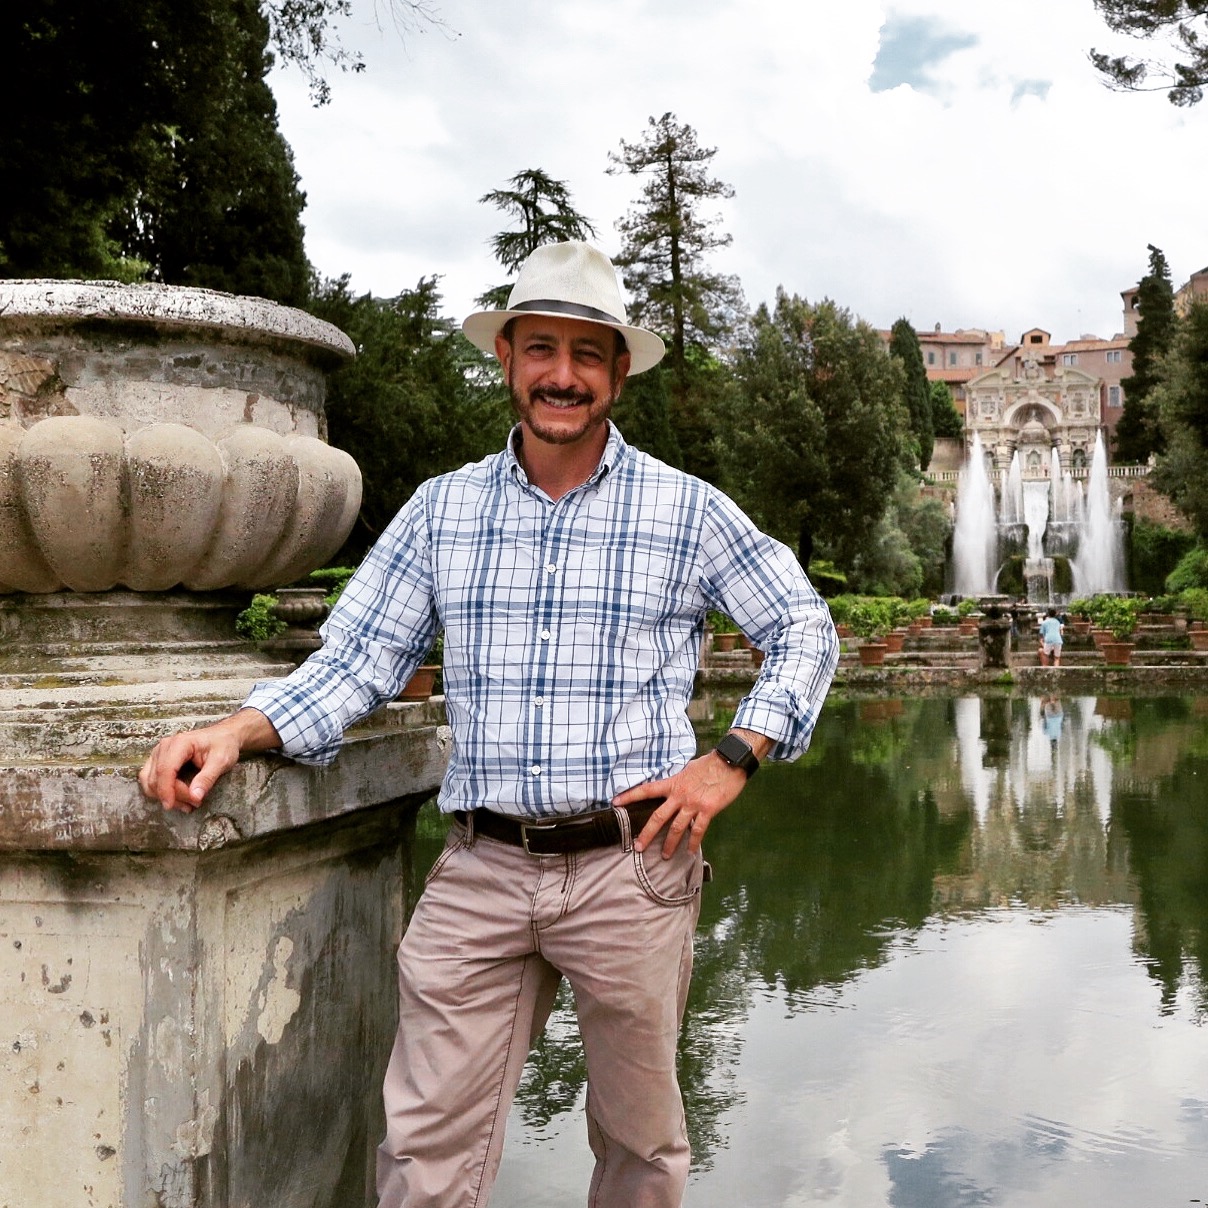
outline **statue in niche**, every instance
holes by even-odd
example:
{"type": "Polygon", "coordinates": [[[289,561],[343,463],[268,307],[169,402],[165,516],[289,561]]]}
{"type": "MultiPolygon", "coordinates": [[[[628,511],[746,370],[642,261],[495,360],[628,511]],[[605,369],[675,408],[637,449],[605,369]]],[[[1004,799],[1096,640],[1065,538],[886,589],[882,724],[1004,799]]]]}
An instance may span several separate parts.
{"type": "Polygon", "coordinates": [[[1079,447],[1074,449],[1071,457],[1071,468],[1074,470],[1085,470],[1086,466],[1086,453],[1084,448],[1079,447]]]}
{"type": "Polygon", "coordinates": [[[1023,375],[1025,379],[1032,380],[1038,379],[1041,375],[1039,363],[1033,355],[1027,354],[1022,363],[1023,375]]]}

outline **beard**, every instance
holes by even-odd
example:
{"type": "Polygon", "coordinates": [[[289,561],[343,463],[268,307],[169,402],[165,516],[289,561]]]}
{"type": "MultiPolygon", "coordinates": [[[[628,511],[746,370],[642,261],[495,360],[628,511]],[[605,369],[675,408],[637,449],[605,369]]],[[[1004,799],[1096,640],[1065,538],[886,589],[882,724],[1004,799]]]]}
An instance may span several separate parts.
{"type": "Polygon", "coordinates": [[[519,420],[539,439],[551,444],[562,445],[574,443],[608,419],[620,390],[615,386],[602,398],[593,392],[566,388],[538,387],[528,392],[527,398],[523,396],[509,376],[508,386],[513,410],[519,420]],[[538,417],[536,404],[543,404],[561,411],[568,422],[555,424],[538,417]],[[570,422],[573,417],[578,417],[578,422],[570,422]]]}

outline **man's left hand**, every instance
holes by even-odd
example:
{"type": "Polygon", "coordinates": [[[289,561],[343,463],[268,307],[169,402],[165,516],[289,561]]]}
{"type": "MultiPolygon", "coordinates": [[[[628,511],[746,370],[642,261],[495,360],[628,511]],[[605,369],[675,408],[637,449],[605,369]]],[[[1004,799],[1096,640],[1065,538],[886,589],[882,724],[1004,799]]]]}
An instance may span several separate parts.
{"type": "MultiPolygon", "coordinates": [[[[687,834],[689,850],[695,852],[700,849],[705,834],[713,819],[738,797],[747,782],[746,772],[728,763],[713,750],[691,761],[671,777],[637,786],[618,795],[613,801],[614,806],[623,807],[654,797],[665,797],[666,801],[656,809],[634,842],[636,851],[642,852],[666,825],[669,829],[662,848],[662,857],[669,860],[687,834]]],[[[736,730],[751,744],[758,758],[773,744],[766,737],[736,730]]]]}

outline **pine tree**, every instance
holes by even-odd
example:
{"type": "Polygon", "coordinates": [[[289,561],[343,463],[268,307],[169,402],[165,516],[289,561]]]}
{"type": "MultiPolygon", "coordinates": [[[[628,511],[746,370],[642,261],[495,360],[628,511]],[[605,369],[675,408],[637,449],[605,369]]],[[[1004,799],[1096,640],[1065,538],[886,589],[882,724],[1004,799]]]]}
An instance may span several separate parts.
{"type": "Polygon", "coordinates": [[[616,224],[624,242],[616,261],[632,301],[632,320],[660,332],[667,340],[673,423],[687,470],[707,478],[715,477],[712,432],[708,412],[717,377],[716,348],[732,339],[745,309],[738,279],[710,270],[707,255],[730,244],[731,236],[718,230],[720,217],[707,211],[708,204],[733,197],[733,187],[709,175],[708,169],[717,149],[698,146],[696,132],[669,112],[657,119],[650,117],[644,139],[633,144],[622,140],[619,152],[610,153],[609,174],[628,174],[644,178],[640,203],[616,224]]]}
{"type": "MultiPolygon", "coordinates": [[[[588,220],[574,208],[567,184],[553,178],[540,169],[528,169],[518,173],[508,181],[509,188],[490,191],[479,199],[480,203],[493,205],[520,223],[520,230],[505,230],[492,237],[491,244],[495,257],[509,274],[514,274],[537,247],[550,243],[572,240],[587,240],[596,237],[596,230],[588,220]]],[[[504,309],[511,285],[499,285],[487,291],[476,300],[481,307],[504,309]]]]}
{"type": "Polygon", "coordinates": [[[1208,78],[1208,5],[1202,0],[1094,0],[1095,7],[1102,13],[1109,28],[1146,41],[1166,39],[1175,58],[1167,63],[1151,59],[1133,59],[1126,56],[1113,56],[1092,50],[1089,55],[1096,68],[1103,73],[1109,86],[1118,91],[1167,91],[1170,103],[1185,107],[1200,103],[1208,78]],[[1151,82],[1155,69],[1158,73],[1158,83],[1151,82]]]}
{"type": "Polygon", "coordinates": [[[908,320],[901,318],[891,328],[890,352],[902,365],[905,376],[904,398],[910,418],[910,425],[917,447],[919,469],[926,471],[929,465],[934,447],[931,394],[918,336],[908,320]]]}
{"type": "Polygon", "coordinates": [[[1208,541],[1208,301],[1195,300],[1179,327],[1169,358],[1169,378],[1152,393],[1167,437],[1167,447],[1152,476],[1152,483],[1170,498],[1193,522],[1201,541],[1208,541]]]}
{"type": "Polygon", "coordinates": [[[1115,450],[1120,461],[1143,463],[1154,453],[1161,453],[1165,446],[1158,411],[1152,395],[1163,376],[1163,358],[1171,346],[1176,326],[1173,292],[1168,265],[1161,250],[1149,244],[1149,270],[1139,283],[1135,303],[1138,314],[1137,330],[1129,345],[1132,356],[1132,375],[1120,381],[1124,396],[1123,410],[1115,431],[1115,450]]]}

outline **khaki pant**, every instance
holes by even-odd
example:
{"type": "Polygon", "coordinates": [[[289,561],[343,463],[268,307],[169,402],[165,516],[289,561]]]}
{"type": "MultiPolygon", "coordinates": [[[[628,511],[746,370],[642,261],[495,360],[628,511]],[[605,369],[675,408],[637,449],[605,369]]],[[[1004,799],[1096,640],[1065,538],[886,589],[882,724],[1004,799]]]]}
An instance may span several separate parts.
{"type": "Polygon", "coordinates": [[[499,1166],[507,1116],[531,1044],[544,1027],[562,975],[573,989],[588,1071],[587,1126],[596,1164],[587,1200],[590,1208],[676,1208],[681,1202],[691,1160],[675,1067],[676,1041],[688,991],[703,864],[682,845],[671,860],[662,860],[659,841],[639,855],[629,846],[628,819],[623,819],[624,845],[569,855],[537,857],[455,826],[432,872],[399,950],[400,1021],[384,1087],[387,1133],[378,1153],[379,1208],[485,1208],[499,1166]]]}

